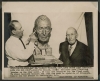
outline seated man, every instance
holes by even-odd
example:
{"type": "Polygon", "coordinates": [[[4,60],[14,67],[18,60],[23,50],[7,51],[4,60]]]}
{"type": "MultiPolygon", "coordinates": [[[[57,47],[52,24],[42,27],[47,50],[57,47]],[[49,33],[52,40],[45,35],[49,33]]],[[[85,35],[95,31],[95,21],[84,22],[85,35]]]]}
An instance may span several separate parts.
{"type": "Polygon", "coordinates": [[[34,46],[35,45],[31,44],[33,42],[30,42],[30,44],[26,46],[24,44],[21,38],[23,37],[23,30],[21,24],[19,23],[20,22],[16,20],[12,20],[9,25],[11,36],[10,37],[6,42],[5,46],[6,56],[8,59],[8,65],[6,66],[10,67],[13,66],[11,67],[20,66],[26,66],[30,63],[28,63],[28,59],[32,56],[34,48],[34,46]]]}
{"type": "Polygon", "coordinates": [[[90,53],[88,47],[89,46],[87,46],[81,42],[77,40],[78,33],[77,32],[75,28],[72,27],[68,28],[68,29],[66,33],[66,36],[67,40],[66,41],[61,43],[59,47],[60,56],[59,59],[63,62],[63,66],[72,67],[82,67],[89,66],[93,66],[92,63],[93,59],[92,61],[90,53]]]}

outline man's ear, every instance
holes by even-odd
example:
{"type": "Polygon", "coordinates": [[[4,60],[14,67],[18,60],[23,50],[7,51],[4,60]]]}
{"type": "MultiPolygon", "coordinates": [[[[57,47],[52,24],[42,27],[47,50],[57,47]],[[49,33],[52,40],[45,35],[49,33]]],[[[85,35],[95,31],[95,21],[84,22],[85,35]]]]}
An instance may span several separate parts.
{"type": "Polygon", "coordinates": [[[11,33],[16,34],[16,31],[14,30],[11,31],[13,32],[11,33]]]}

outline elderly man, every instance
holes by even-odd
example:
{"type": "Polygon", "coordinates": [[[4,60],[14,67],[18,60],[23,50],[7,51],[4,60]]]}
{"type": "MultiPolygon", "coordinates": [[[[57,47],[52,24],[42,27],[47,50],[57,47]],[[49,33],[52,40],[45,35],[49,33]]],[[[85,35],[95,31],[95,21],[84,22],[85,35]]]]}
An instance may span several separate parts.
{"type": "Polygon", "coordinates": [[[35,46],[34,56],[35,55],[51,55],[52,53],[52,49],[48,44],[51,34],[52,29],[51,26],[51,22],[49,18],[45,15],[40,15],[35,21],[35,22],[32,34],[31,34],[29,39],[28,40],[27,44],[29,44],[30,41],[33,41],[35,46]]]}
{"type": "Polygon", "coordinates": [[[26,66],[30,63],[28,63],[28,59],[31,55],[32,56],[34,48],[34,46],[35,45],[31,44],[31,41],[29,45],[25,46],[21,38],[22,38],[23,34],[23,30],[21,24],[20,25],[19,21],[15,20],[12,20],[9,25],[11,35],[9,39],[7,40],[5,45],[6,55],[8,59],[8,67],[13,66],[11,67],[20,66],[26,66]],[[33,45],[33,49],[32,47],[33,45]]]}
{"type": "Polygon", "coordinates": [[[78,34],[75,28],[71,27],[69,28],[68,29],[66,33],[66,41],[61,43],[59,49],[60,53],[60,57],[59,58],[62,62],[63,60],[63,66],[64,66],[73,67],[71,66],[75,67],[79,67],[92,66],[92,59],[91,59],[89,51],[88,46],[87,46],[81,42],[77,40],[78,34]]]}

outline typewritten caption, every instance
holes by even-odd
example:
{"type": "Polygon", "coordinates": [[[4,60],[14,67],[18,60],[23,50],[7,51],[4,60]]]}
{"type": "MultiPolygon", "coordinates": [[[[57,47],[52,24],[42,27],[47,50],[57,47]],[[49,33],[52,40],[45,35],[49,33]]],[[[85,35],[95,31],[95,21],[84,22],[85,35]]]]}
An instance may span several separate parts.
{"type": "Polygon", "coordinates": [[[46,78],[92,78],[92,74],[91,76],[92,72],[92,71],[90,67],[13,67],[11,68],[10,69],[10,77],[32,77],[37,78],[35,77],[46,78]]]}

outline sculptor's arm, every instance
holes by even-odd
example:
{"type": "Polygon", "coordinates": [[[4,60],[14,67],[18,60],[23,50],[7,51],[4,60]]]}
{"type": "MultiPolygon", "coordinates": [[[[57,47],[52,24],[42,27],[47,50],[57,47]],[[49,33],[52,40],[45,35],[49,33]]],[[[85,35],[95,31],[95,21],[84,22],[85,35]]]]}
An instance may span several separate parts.
{"type": "MultiPolygon", "coordinates": [[[[28,45],[26,48],[26,49],[21,50],[20,47],[18,47],[13,41],[12,44],[8,43],[6,43],[5,48],[7,55],[12,58],[16,60],[20,60],[24,61],[28,59],[33,53],[34,47],[34,45],[30,46],[32,45],[28,45]]],[[[31,43],[30,42],[30,44],[31,44],[31,43]]]]}
{"type": "Polygon", "coordinates": [[[35,32],[32,32],[29,36],[29,37],[26,42],[26,46],[27,45],[31,42],[30,41],[34,43],[37,41],[37,37],[35,36],[35,32]]]}
{"type": "MultiPolygon", "coordinates": [[[[29,36],[29,37],[26,42],[26,45],[28,45],[31,43],[29,42],[33,42],[31,44],[34,45],[35,47],[34,43],[35,44],[37,40],[37,37],[35,36],[35,32],[32,32],[29,36]]],[[[34,54],[34,50],[35,50],[34,48],[33,53],[27,60],[30,64],[34,63],[35,61],[34,54]]]]}

